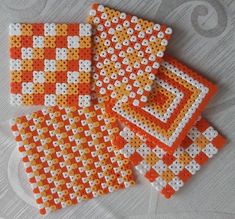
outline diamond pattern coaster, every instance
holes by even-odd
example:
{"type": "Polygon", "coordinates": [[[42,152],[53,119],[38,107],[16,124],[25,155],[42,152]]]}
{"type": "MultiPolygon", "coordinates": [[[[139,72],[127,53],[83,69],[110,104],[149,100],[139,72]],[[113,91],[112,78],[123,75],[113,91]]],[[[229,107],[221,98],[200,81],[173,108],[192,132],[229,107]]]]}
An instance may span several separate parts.
{"type": "Polygon", "coordinates": [[[177,148],[185,137],[191,127],[195,122],[210,99],[216,93],[216,87],[210,82],[175,59],[171,57],[167,56],[161,64],[160,68],[155,80],[153,90],[148,99],[148,103],[143,108],[135,107],[128,103],[123,103],[119,101],[115,103],[110,102],[107,107],[109,113],[115,115],[118,119],[126,124],[131,130],[136,132],[143,136],[147,139],[170,153],[173,153],[177,148]]]}
{"type": "Polygon", "coordinates": [[[24,24],[16,23],[10,25],[10,46],[11,96],[11,103],[15,105],[40,105],[53,106],[57,105],[62,106],[76,106],[85,107],[90,105],[90,83],[91,61],[91,28],[90,24],[56,24],[52,23],[38,24],[24,24]]]}
{"type": "Polygon", "coordinates": [[[121,153],[123,153],[125,157],[130,159],[131,162],[139,172],[145,176],[151,183],[154,188],[167,198],[169,198],[177,192],[196,172],[200,170],[201,166],[207,162],[209,158],[212,158],[225,143],[226,141],[206,120],[201,118],[192,127],[178,149],[172,154],[167,153],[156,145],[149,142],[143,137],[135,133],[128,128],[124,128],[120,133],[120,136],[115,139],[115,143],[120,149],[121,153]]]}
{"type": "Polygon", "coordinates": [[[115,191],[119,189],[126,188],[135,183],[128,159],[125,159],[116,148],[112,146],[111,141],[119,132],[119,129],[114,118],[107,115],[102,104],[96,104],[89,107],[81,109],[77,107],[64,108],[56,106],[52,107],[24,116],[17,118],[11,121],[12,128],[25,168],[30,183],[41,214],[45,214],[51,211],[71,205],[81,201],[106,194],[115,191]]]}
{"type": "Polygon", "coordinates": [[[110,96],[113,101],[121,100],[123,102],[127,102],[136,106],[143,106],[147,103],[147,98],[151,90],[153,82],[158,71],[159,66],[172,32],[171,28],[148,21],[97,4],[93,4],[88,21],[92,26],[94,30],[93,39],[94,37],[94,53],[93,60],[94,70],[93,79],[96,92],[104,95],[110,96]]]}

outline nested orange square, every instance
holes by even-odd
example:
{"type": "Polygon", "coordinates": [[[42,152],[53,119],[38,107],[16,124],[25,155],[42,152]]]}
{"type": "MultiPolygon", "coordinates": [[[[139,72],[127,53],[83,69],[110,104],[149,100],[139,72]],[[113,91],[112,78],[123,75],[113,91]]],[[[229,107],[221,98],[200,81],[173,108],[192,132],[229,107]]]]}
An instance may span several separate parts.
{"type": "Polygon", "coordinates": [[[133,130],[146,137],[149,141],[158,145],[170,153],[173,153],[184,139],[192,125],[194,124],[204,108],[216,91],[216,86],[204,78],[175,59],[167,55],[162,62],[155,80],[153,90],[146,105],[141,108],[137,108],[130,104],[119,101],[115,103],[111,102],[107,104],[107,108],[110,113],[115,115],[128,126],[133,130]]]}

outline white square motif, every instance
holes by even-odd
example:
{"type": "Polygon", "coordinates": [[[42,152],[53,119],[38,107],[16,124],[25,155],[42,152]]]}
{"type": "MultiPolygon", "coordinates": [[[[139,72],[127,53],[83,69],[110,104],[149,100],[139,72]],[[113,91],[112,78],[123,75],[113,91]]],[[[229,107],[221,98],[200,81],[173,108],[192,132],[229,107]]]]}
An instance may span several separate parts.
{"type": "Polygon", "coordinates": [[[159,174],[161,175],[165,170],[166,172],[167,167],[165,163],[161,160],[159,160],[152,168],[159,174]]]}
{"type": "Polygon", "coordinates": [[[56,93],[57,95],[64,94],[64,95],[68,93],[67,92],[68,87],[67,83],[56,83],[56,93]]]}
{"type": "Polygon", "coordinates": [[[33,82],[36,83],[44,83],[45,82],[44,73],[43,71],[33,71],[33,82]]]}
{"type": "Polygon", "coordinates": [[[33,47],[36,48],[43,48],[44,46],[44,37],[42,36],[33,36],[33,47]]]}
{"type": "Polygon", "coordinates": [[[169,168],[173,173],[177,175],[177,173],[178,175],[180,171],[184,168],[182,164],[177,160],[175,160],[169,167],[169,168]]]}
{"type": "Polygon", "coordinates": [[[169,182],[169,185],[176,191],[178,191],[180,187],[182,187],[184,183],[183,182],[179,177],[175,177],[172,179],[173,180],[169,182]]]}
{"type": "Polygon", "coordinates": [[[22,56],[21,54],[22,59],[32,59],[33,57],[33,49],[31,48],[21,48],[21,52],[22,56]]]}
{"type": "Polygon", "coordinates": [[[186,150],[189,155],[193,158],[200,152],[200,148],[195,144],[194,143],[190,145],[186,150]]]}
{"type": "Polygon", "coordinates": [[[204,147],[202,151],[210,158],[214,156],[212,155],[215,155],[218,151],[218,149],[214,147],[212,143],[211,143],[207,144],[207,146],[205,148],[204,147]]]}
{"type": "Polygon", "coordinates": [[[56,59],[59,60],[66,60],[67,58],[67,49],[65,48],[56,48],[56,59]]]}
{"type": "Polygon", "coordinates": [[[163,178],[159,177],[157,177],[153,183],[151,183],[154,188],[158,191],[160,191],[165,187],[167,183],[166,182],[163,178]]]}
{"type": "Polygon", "coordinates": [[[207,128],[203,133],[204,136],[210,141],[212,141],[218,134],[218,133],[214,128],[210,126],[210,127],[207,128]]]}
{"type": "Polygon", "coordinates": [[[44,71],[55,71],[56,69],[56,61],[55,60],[51,60],[45,59],[44,62],[44,71]]]}
{"type": "Polygon", "coordinates": [[[20,36],[21,34],[21,24],[17,23],[13,24],[10,24],[9,28],[9,32],[10,36],[15,36],[13,35],[17,36],[20,36]]]}
{"type": "Polygon", "coordinates": [[[79,71],[90,72],[91,70],[91,61],[87,60],[79,60],[79,71]]]}
{"type": "Polygon", "coordinates": [[[81,107],[89,107],[90,105],[90,99],[91,99],[90,95],[79,95],[79,100],[77,101],[79,101],[78,105],[81,107]]]}
{"type": "Polygon", "coordinates": [[[69,71],[68,73],[67,71],[67,82],[70,83],[78,83],[79,81],[79,72],[73,71],[74,72],[69,71]]]}
{"type": "Polygon", "coordinates": [[[15,71],[20,71],[21,69],[21,60],[19,59],[11,59],[10,62],[10,70],[15,71]]]}
{"type": "Polygon", "coordinates": [[[68,48],[79,48],[80,44],[80,38],[77,36],[68,36],[67,38],[67,42],[68,48]]]}
{"type": "Polygon", "coordinates": [[[189,164],[184,167],[193,175],[200,169],[200,165],[194,160],[192,160],[189,164]]]}
{"type": "Polygon", "coordinates": [[[21,105],[22,103],[22,95],[20,94],[11,94],[10,97],[11,104],[16,105],[21,105]]]}
{"type": "Polygon", "coordinates": [[[44,35],[47,36],[55,36],[56,34],[56,25],[53,23],[50,24],[46,23],[44,25],[44,35]]]}
{"type": "Polygon", "coordinates": [[[55,106],[56,104],[56,95],[54,94],[48,94],[50,95],[45,95],[44,104],[46,106],[55,106]]]}
{"type": "Polygon", "coordinates": [[[23,82],[22,85],[22,94],[32,94],[33,92],[33,83],[31,82],[23,82]]]}
{"type": "Polygon", "coordinates": [[[91,36],[91,25],[89,24],[80,24],[80,30],[79,35],[82,36],[91,36]]]}

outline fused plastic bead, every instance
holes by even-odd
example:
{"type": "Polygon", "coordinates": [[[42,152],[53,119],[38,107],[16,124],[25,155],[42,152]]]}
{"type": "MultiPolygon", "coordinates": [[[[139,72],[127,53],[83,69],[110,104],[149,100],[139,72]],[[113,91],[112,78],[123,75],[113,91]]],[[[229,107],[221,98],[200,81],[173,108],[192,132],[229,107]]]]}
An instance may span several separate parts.
{"type": "Polygon", "coordinates": [[[135,184],[129,161],[113,146],[111,142],[115,136],[120,132],[115,118],[110,117],[105,113],[104,104],[96,104],[86,108],[70,107],[65,108],[56,106],[41,110],[28,115],[16,118],[11,121],[12,131],[15,137],[30,184],[31,183],[36,201],[41,214],[46,214],[51,211],[71,205],[81,201],[106,194],[135,184]]]}
{"type": "MultiPolygon", "coordinates": [[[[135,107],[130,104],[119,102],[107,104],[107,109],[109,113],[114,115],[128,126],[132,130],[146,137],[149,141],[153,142],[166,151],[173,153],[178,147],[207,104],[216,91],[216,87],[210,82],[175,59],[169,56],[166,56],[161,64],[159,71],[156,77],[153,89],[148,99],[147,105],[141,108],[135,107]]],[[[217,133],[214,133],[209,136],[212,137],[217,133]]],[[[205,137],[209,135],[204,132],[205,137]]]]}
{"type": "Polygon", "coordinates": [[[93,56],[94,72],[93,77],[94,81],[95,91],[100,94],[110,96],[112,100],[120,100],[123,102],[128,102],[136,106],[143,106],[147,103],[147,98],[150,92],[156,74],[157,74],[160,63],[169,40],[172,33],[172,29],[163,25],[155,24],[152,22],[140,19],[135,16],[127,15],[126,13],[120,12],[98,4],[93,4],[88,21],[94,29],[94,51],[93,56]]]}
{"type": "Polygon", "coordinates": [[[10,24],[9,30],[10,38],[10,46],[11,96],[11,103],[15,105],[41,105],[52,106],[56,105],[63,106],[73,106],[86,107],[90,106],[90,83],[91,61],[91,24],[56,24],[52,23],[38,24],[17,24],[10,24]]]}
{"type": "Polygon", "coordinates": [[[123,155],[130,160],[137,170],[149,180],[154,188],[167,198],[169,198],[177,192],[188,180],[191,176],[195,174],[208,159],[213,157],[217,153],[220,148],[224,146],[226,142],[225,138],[218,133],[205,119],[201,118],[192,127],[178,149],[174,154],[170,154],[165,151],[142,136],[136,134],[128,128],[125,127],[115,139],[113,144],[117,145],[123,155]],[[192,133],[198,136],[193,140],[191,138],[192,133]],[[206,132],[208,135],[204,136],[206,132]],[[216,135],[212,134],[216,132],[216,135]],[[214,137],[207,137],[212,136],[214,137]]]}

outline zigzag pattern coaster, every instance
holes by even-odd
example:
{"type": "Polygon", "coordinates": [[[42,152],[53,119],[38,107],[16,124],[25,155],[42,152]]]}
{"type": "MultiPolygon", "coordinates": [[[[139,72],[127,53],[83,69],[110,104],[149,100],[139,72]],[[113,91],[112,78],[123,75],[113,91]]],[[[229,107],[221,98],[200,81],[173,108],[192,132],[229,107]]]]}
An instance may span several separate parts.
{"type": "Polygon", "coordinates": [[[75,106],[86,107],[90,105],[90,83],[91,61],[91,24],[56,24],[52,23],[38,24],[22,24],[16,23],[10,25],[10,47],[11,95],[11,103],[15,105],[38,105],[53,106],[57,105],[62,106],[75,106]]]}
{"type": "Polygon", "coordinates": [[[178,147],[187,134],[192,125],[193,125],[208,102],[210,98],[216,93],[216,87],[210,82],[175,59],[169,56],[164,58],[155,81],[155,85],[148,99],[148,103],[144,107],[140,108],[133,107],[131,104],[118,102],[107,104],[107,108],[110,114],[114,115],[128,126],[132,130],[142,135],[147,139],[172,154],[178,147]]]}
{"type": "Polygon", "coordinates": [[[155,188],[158,191],[167,198],[169,198],[177,192],[191,176],[200,170],[201,166],[207,162],[210,157],[211,159],[226,142],[226,140],[204,119],[199,119],[195,125],[190,129],[186,137],[177,150],[173,154],[173,155],[166,152],[162,149],[148,141],[143,137],[135,133],[128,128],[124,128],[120,133],[120,136],[115,139],[115,144],[120,148],[120,152],[124,154],[125,157],[130,159],[131,162],[139,172],[147,178],[155,188]]]}
{"type": "Polygon", "coordinates": [[[13,133],[17,142],[18,147],[21,154],[25,169],[32,187],[35,198],[41,214],[45,214],[51,211],[71,205],[81,201],[106,194],[115,191],[119,189],[126,188],[135,183],[128,159],[125,159],[116,148],[112,146],[111,140],[120,132],[114,117],[108,117],[102,104],[96,104],[89,107],[81,109],[77,107],[63,108],[57,107],[50,107],[34,113],[14,119],[11,124],[13,133]]]}
{"type": "Polygon", "coordinates": [[[94,81],[95,91],[100,94],[110,96],[113,101],[121,100],[123,102],[128,102],[136,106],[143,106],[147,103],[147,98],[151,90],[152,85],[159,68],[161,60],[169,40],[172,33],[172,29],[163,25],[155,24],[149,21],[143,20],[139,18],[97,4],[93,4],[88,21],[93,26],[94,32],[93,36],[94,40],[94,58],[93,56],[94,72],[93,79],[94,81]]]}

